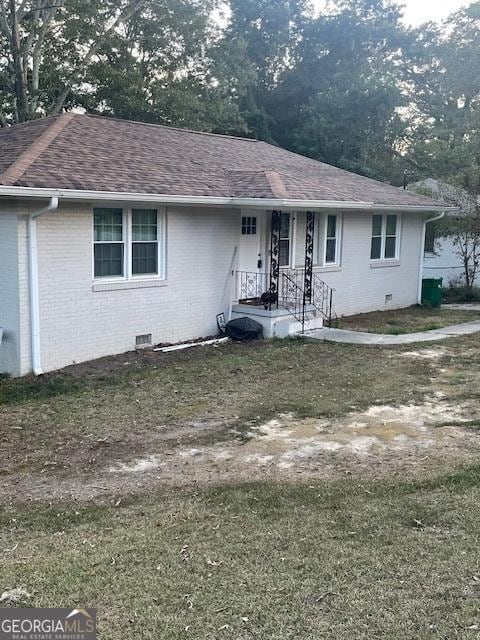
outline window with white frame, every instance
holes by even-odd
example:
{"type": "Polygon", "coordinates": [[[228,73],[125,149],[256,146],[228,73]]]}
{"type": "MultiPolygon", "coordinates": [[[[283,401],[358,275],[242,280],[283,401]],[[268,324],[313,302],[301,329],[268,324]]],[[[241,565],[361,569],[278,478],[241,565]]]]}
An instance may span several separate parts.
{"type": "Polygon", "coordinates": [[[398,216],[394,214],[373,214],[372,219],[371,259],[372,260],[391,260],[398,259],[399,242],[398,241],[398,231],[399,225],[398,220],[398,216]]]}
{"type": "Polygon", "coordinates": [[[280,215],[279,244],[279,266],[289,266],[290,264],[291,241],[290,230],[290,213],[281,212],[280,215]]]}
{"type": "Polygon", "coordinates": [[[125,210],[120,208],[94,208],[94,278],[126,278],[144,276],[162,276],[162,218],[157,209],[134,208],[125,210]]]}
{"type": "Polygon", "coordinates": [[[257,216],[242,216],[242,222],[241,229],[242,235],[256,235],[257,229],[257,216]]]}
{"type": "Polygon", "coordinates": [[[315,222],[314,241],[315,245],[314,254],[314,261],[315,265],[320,266],[338,265],[340,258],[339,253],[340,231],[340,223],[341,219],[339,215],[335,214],[325,214],[315,213],[315,222]]]}
{"type": "Polygon", "coordinates": [[[99,208],[94,210],[94,271],[95,277],[124,277],[125,250],[123,214],[122,208],[99,208]]]}
{"type": "Polygon", "coordinates": [[[337,263],[337,244],[338,246],[337,237],[337,214],[330,214],[326,216],[325,247],[325,265],[337,263]]]}
{"type": "Polygon", "coordinates": [[[132,275],[147,275],[158,274],[158,212],[154,209],[133,209],[131,213],[132,233],[132,243],[131,247],[132,255],[132,260],[131,269],[132,275]]]}

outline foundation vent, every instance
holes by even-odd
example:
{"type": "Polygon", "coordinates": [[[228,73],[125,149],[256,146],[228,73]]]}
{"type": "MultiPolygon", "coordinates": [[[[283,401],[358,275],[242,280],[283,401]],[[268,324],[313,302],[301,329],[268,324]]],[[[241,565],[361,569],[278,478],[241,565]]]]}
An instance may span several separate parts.
{"type": "Polygon", "coordinates": [[[137,335],[135,339],[135,343],[137,348],[145,347],[153,345],[152,344],[152,334],[143,334],[141,335],[137,335]]]}

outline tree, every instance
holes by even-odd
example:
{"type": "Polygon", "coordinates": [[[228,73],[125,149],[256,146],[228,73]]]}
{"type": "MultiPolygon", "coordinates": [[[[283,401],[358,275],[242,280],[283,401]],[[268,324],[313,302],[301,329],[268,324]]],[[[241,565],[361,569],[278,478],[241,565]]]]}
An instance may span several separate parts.
{"type": "Polygon", "coordinates": [[[454,180],[480,162],[480,1],[453,14],[441,25],[429,24],[417,30],[412,46],[407,52],[407,87],[409,91],[410,130],[409,143],[409,156],[414,162],[421,175],[454,180]]]}
{"type": "Polygon", "coordinates": [[[76,0],[67,6],[64,0],[0,0],[1,56],[4,65],[1,70],[3,111],[0,119],[3,125],[10,119],[16,122],[23,122],[36,116],[61,112],[73,86],[83,80],[86,70],[109,35],[141,9],[147,0],[125,0],[117,2],[83,2],[76,0]],[[76,31],[71,27],[83,21],[82,27],[76,31]],[[56,55],[57,67],[52,69],[52,61],[56,55]]]}
{"type": "Polygon", "coordinates": [[[463,206],[463,215],[458,216],[447,223],[444,233],[451,235],[456,252],[462,263],[466,287],[471,291],[475,283],[480,267],[480,206],[479,202],[480,192],[480,174],[476,171],[468,171],[464,177],[464,187],[469,197],[467,204],[460,202],[460,206],[463,206]]]}
{"type": "Polygon", "coordinates": [[[163,0],[148,5],[134,16],[99,49],[96,62],[91,66],[89,74],[89,87],[76,93],[76,102],[88,110],[118,117],[135,119],[206,130],[218,129],[227,130],[231,127],[240,126],[237,107],[224,88],[214,77],[212,52],[216,36],[216,29],[210,17],[213,6],[209,0],[193,2],[189,0],[163,0]]]}
{"type": "Polygon", "coordinates": [[[434,223],[435,237],[439,239],[446,238],[451,239],[456,255],[463,266],[463,280],[470,293],[474,286],[480,269],[480,172],[475,169],[466,172],[455,186],[441,181],[435,181],[435,190],[423,181],[412,187],[417,193],[438,199],[447,204],[458,208],[458,214],[449,214],[442,219],[434,223]]]}
{"type": "Polygon", "coordinates": [[[223,80],[230,75],[230,89],[237,102],[241,114],[246,124],[249,135],[271,142],[275,142],[273,131],[276,122],[270,111],[270,97],[285,70],[295,65],[296,48],[304,26],[309,17],[309,8],[306,0],[230,0],[231,18],[216,52],[216,58],[227,60],[233,74],[228,72],[224,63],[223,80]]]}

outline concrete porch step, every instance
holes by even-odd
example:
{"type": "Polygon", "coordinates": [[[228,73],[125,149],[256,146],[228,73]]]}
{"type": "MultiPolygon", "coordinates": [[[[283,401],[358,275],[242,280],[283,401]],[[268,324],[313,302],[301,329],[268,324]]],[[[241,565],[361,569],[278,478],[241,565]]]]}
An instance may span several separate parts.
{"type": "MultiPolygon", "coordinates": [[[[283,338],[297,334],[302,331],[302,324],[284,308],[266,310],[262,307],[258,307],[249,305],[235,304],[232,308],[232,319],[243,317],[248,317],[262,324],[263,328],[264,337],[269,338],[283,338]]],[[[323,319],[312,305],[306,306],[306,317],[305,330],[313,330],[323,328],[323,319]]]]}

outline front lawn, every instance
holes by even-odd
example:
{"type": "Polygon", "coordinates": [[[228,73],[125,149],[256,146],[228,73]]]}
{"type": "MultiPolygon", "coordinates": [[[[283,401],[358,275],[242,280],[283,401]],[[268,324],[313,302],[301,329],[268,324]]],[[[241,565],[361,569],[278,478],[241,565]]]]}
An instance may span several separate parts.
{"type": "Polygon", "coordinates": [[[221,345],[168,354],[141,352],[90,363],[38,379],[0,380],[0,593],[18,587],[29,594],[17,606],[97,606],[101,640],[224,640],[371,640],[375,639],[420,640],[469,639],[479,637],[480,428],[480,336],[474,335],[424,347],[371,347],[296,340],[221,345]]]}
{"type": "Polygon", "coordinates": [[[450,309],[443,307],[436,309],[417,306],[413,306],[403,309],[372,312],[343,317],[338,320],[338,328],[364,332],[396,335],[438,329],[451,325],[473,321],[480,319],[480,310],[468,310],[450,309]]]}
{"type": "Polygon", "coordinates": [[[430,362],[415,363],[408,359],[381,358],[377,349],[362,350],[350,345],[334,345],[293,339],[245,344],[229,343],[216,347],[201,347],[169,354],[148,353],[143,356],[148,361],[137,363],[135,353],[84,365],[36,379],[0,380],[0,468],[11,473],[28,469],[42,474],[43,478],[64,473],[90,473],[106,464],[127,461],[133,456],[151,455],[180,444],[195,447],[210,439],[231,438],[231,429],[242,432],[255,422],[271,419],[279,413],[292,412],[300,416],[316,417],[342,415],[355,408],[363,409],[380,400],[387,403],[408,402],[422,397],[424,382],[431,370],[430,362]]]}
{"type": "Polygon", "coordinates": [[[1,515],[3,557],[0,572],[1,587],[22,586],[32,595],[27,606],[64,606],[85,605],[97,607],[102,640],[128,640],[132,638],[172,640],[191,638],[196,640],[229,639],[255,640],[322,639],[337,640],[478,638],[480,578],[478,535],[480,528],[480,469],[472,468],[449,475],[440,473],[427,482],[362,482],[357,478],[304,485],[266,483],[183,492],[161,493],[115,506],[81,505],[8,508],[1,515]]]}

